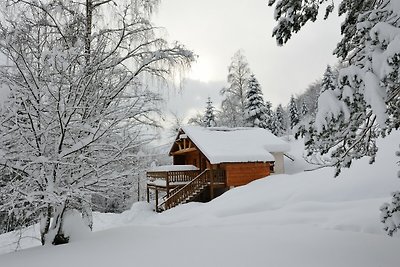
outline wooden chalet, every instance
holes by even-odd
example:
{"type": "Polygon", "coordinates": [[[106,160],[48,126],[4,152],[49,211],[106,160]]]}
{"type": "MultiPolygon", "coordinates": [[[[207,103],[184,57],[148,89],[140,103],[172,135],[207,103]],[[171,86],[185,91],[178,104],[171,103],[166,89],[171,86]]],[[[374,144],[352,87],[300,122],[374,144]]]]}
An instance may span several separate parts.
{"type": "Polygon", "coordinates": [[[273,173],[284,173],[283,154],[290,149],[288,144],[267,130],[258,128],[220,128],[216,127],[208,128],[188,126],[180,129],[175,141],[170,150],[169,155],[173,157],[173,166],[160,166],[153,168],[147,172],[148,181],[147,186],[147,200],[149,201],[150,190],[155,190],[156,210],[161,211],[168,209],[180,204],[196,200],[201,201],[209,201],[232,187],[244,185],[252,181],[269,175],[273,173]],[[164,193],[163,200],[159,201],[160,191],[164,193]]]}

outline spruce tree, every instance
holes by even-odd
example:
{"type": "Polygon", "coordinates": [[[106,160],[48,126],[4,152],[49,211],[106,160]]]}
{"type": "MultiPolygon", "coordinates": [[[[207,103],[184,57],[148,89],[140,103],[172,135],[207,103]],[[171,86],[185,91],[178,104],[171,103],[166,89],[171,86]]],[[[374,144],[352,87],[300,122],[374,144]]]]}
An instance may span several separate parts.
{"type": "MultiPolygon", "coordinates": [[[[372,164],[377,150],[375,139],[380,135],[385,137],[391,130],[400,128],[400,95],[399,76],[400,62],[399,58],[400,50],[399,46],[400,30],[400,8],[397,0],[340,0],[339,5],[339,15],[344,15],[345,19],[341,26],[342,38],[333,53],[342,60],[343,66],[339,71],[336,89],[326,82],[318,101],[318,110],[315,122],[316,131],[314,140],[318,140],[325,153],[330,152],[333,160],[331,164],[337,167],[336,175],[340,172],[340,168],[350,166],[353,159],[369,156],[372,164]]],[[[321,4],[328,1],[311,0],[307,1],[280,1],[270,0],[269,5],[275,5],[275,19],[279,22],[273,32],[279,44],[283,44],[289,40],[294,32],[298,32],[306,22],[316,20],[321,4]]],[[[333,9],[333,1],[326,11],[326,17],[333,9]]],[[[326,75],[327,80],[331,80],[328,76],[326,75]]]]}
{"type": "Polygon", "coordinates": [[[248,89],[246,93],[245,110],[245,124],[246,126],[263,128],[267,128],[267,120],[266,107],[264,103],[263,96],[260,85],[254,75],[253,73],[250,77],[248,85],[248,89]]]}
{"type": "Polygon", "coordinates": [[[299,116],[296,102],[294,97],[292,94],[289,105],[290,123],[291,129],[299,123],[299,116]]]}
{"type": "Polygon", "coordinates": [[[274,133],[274,123],[275,117],[274,113],[272,109],[272,103],[269,101],[265,101],[265,105],[266,123],[266,128],[270,130],[270,131],[274,133]]]}
{"type": "Polygon", "coordinates": [[[281,104],[279,104],[276,110],[275,115],[274,123],[275,123],[274,127],[275,129],[274,134],[278,136],[281,136],[285,134],[286,130],[286,123],[285,112],[281,104]]]}
{"type": "Polygon", "coordinates": [[[326,91],[329,90],[333,91],[336,89],[337,85],[337,80],[334,74],[330,65],[328,65],[324,73],[321,85],[321,93],[326,91]]]}
{"type": "MultiPolygon", "coordinates": [[[[391,194],[393,195],[392,196],[391,203],[385,203],[380,207],[381,215],[381,221],[384,225],[383,229],[384,229],[389,236],[392,236],[397,233],[400,233],[400,222],[399,218],[400,210],[400,191],[396,191],[391,194]]],[[[400,150],[396,152],[396,156],[400,157],[400,150]]],[[[400,169],[397,174],[398,178],[400,178],[400,169]]],[[[400,165],[400,161],[396,162],[400,165]]]]}
{"type": "Polygon", "coordinates": [[[301,114],[303,119],[307,114],[308,112],[308,108],[304,100],[304,98],[301,105],[301,114]]]}
{"type": "Polygon", "coordinates": [[[270,118],[268,127],[274,135],[278,136],[282,135],[283,131],[282,133],[281,125],[278,119],[277,113],[272,111],[270,118]]]}
{"type": "Polygon", "coordinates": [[[206,127],[214,127],[216,126],[214,110],[215,109],[213,105],[210,97],[208,97],[208,99],[206,103],[207,104],[205,114],[203,120],[205,128],[206,127]]]}

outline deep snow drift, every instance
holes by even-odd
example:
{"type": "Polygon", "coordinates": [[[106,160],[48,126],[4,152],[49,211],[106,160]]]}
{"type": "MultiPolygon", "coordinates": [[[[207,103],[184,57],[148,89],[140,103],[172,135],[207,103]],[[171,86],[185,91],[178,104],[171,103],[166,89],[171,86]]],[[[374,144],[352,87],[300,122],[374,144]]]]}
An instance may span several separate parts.
{"type": "MultiPolygon", "coordinates": [[[[400,132],[394,132],[391,136],[379,141],[379,150],[375,165],[369,165],[367,159],[355,161],[351,169],[344,170],[339,178],[333,178],[334,169],[328,168],[288,175],[275,175],[229,191],[220,197],[208,203],[189,203],[159,214],[153,213],[152,206],[145,203],[136,203],[130,210],[118,215],[110,214],[95,214],[95,232],[83,238],[77,238],[67,245],[30,248],[22,251],[0,255],[0,266],[69,266],[109,266],[113,265],[158,266],[314,266],[394,266],[400,266],[400,237],[391,238],[386,236],[379,221],[379,206],[390,199],[390,192],[400,189],[400,181],[396,176],[398,168],[395,163],[399,160],[394,156],[400,141],[400,132]]],[[[304,164],[288,163],[289,173],[308,167],[304,164]]],[[[297,141],[291,154],[298,160],[301,155],[301,147],[297,141]]],[[[11,234],[0,236],[0,246],[12,240],[11,234]]],[[[24,243],[32,239],[23,239],[21,245],[25,247],[33,245],[24,243]]],[[[3,246],[0,251],[6,252],[11,248],[3,246]]]]}

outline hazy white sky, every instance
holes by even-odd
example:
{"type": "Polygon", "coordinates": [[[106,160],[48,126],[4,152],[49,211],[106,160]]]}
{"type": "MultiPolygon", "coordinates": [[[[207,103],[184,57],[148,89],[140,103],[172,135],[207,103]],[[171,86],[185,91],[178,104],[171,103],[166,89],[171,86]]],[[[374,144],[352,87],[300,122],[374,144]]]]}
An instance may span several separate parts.
{"type": "MultiPolygon", "coordinates": [[[[275,107],[280,103],[287,104],[291,94],[295,94],[304,91],[307,86],[322,76],[327,64],[336,64],[336,58],[331,54],[340,37],[340,23],[338,18],[332,16],[328,21],[321,20],[308,25],[283,47],[278,47],[271,35],[275,22],[273,18],[274,9],[267,5],[268,0],[163,0],[154,19],[155,23],[166,28],[170,40],[177,40],[193,50],[199,57],[190,74],[189,78],[206,83],[201,86],[196,82],[189,82],[185,87],[189,92],[189,99],[185,98],[186,104],[190,106],[190,97],[194,91],[190,87],[194,84],[197,88],[202,87],[203,91],[197,93],[197,99],[193,99],[192,109],[198,106],[204,109],[207,95],[218,97],[218,93],[226,79],[228,66],[234,53],[239,49],[243,49],[251,69],[255,74],[263,89],[265,99],[271,101],[275,107]]],[[[219,105],[219,99],[214,99],[214,104],[219,105]]]]}

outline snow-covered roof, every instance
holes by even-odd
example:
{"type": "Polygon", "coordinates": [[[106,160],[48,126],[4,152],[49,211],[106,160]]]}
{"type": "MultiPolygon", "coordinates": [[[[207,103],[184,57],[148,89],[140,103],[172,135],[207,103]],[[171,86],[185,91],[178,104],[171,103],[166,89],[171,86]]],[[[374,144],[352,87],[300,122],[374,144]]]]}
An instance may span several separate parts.
{"type": "Polygon", "coordinates": [[[148,170],[150,172],[157,172],[174,171],[184,171],[199,170],[198,168],[192,165],[164,165],[160,166],[155,166],[148,170]]]}
{"type": "Polygon", "coordinates": [[[186,126],[182,127],[183,131],[197,147],[207,157],[211,164],[215,164],[227,162],[262,162],[273,161],[275,160],[273,156],[270,152],[285,152],[290,149],[289,144],[277,137],[267,130],[259,128],[247,128],[243,127],[237,128],[210,127],[206,128],[195,126],[186,126]]]}

